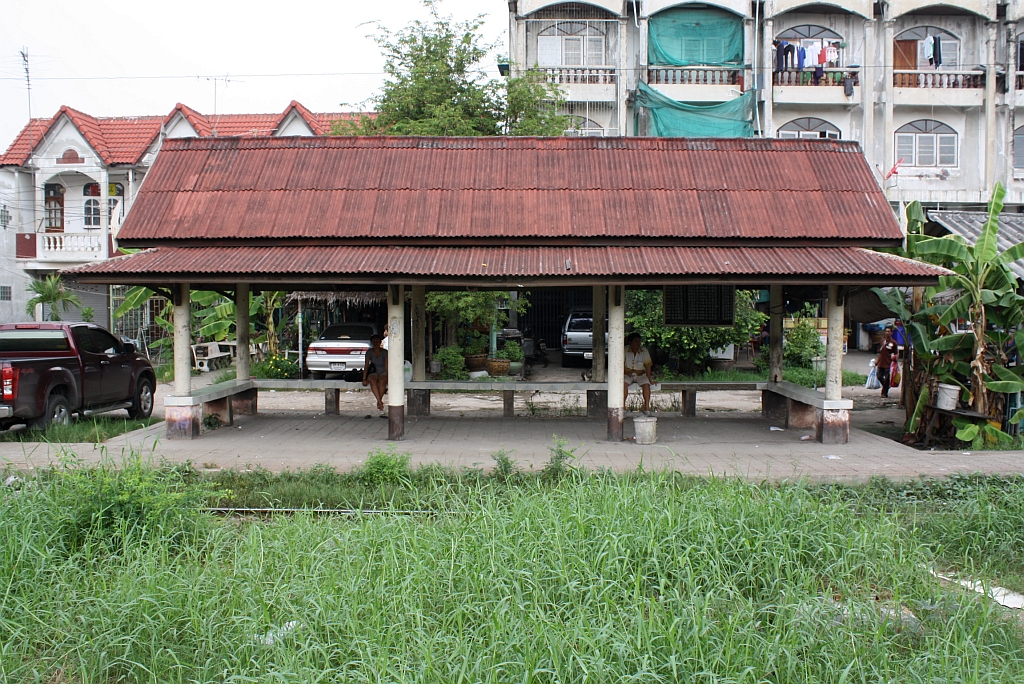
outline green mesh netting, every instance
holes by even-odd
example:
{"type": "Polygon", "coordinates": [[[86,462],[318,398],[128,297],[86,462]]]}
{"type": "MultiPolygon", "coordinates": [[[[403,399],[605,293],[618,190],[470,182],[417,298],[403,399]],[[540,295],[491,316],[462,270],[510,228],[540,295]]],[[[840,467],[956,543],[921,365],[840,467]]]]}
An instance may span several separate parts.
{"type": "Polygon", "coordinates": [[[656,137],[753,137],[753,117],[754,91],[749,91],[737,98],[726,102],[707,105],[695,105],[675,101],[657,92],[640,81],[636,95],[636,106],[647,108],[649,115],[649,135],[656,137]]]}
{"type": "Polygon", "coordinates": [[[650,65],[688,66],[693,65],[705,65],[716,66],[741,64],[743,57],[743,20],[737,15],[724,10],[708,8],[676,8],[661,12],[649,18],[648,57],[650,65]]]}

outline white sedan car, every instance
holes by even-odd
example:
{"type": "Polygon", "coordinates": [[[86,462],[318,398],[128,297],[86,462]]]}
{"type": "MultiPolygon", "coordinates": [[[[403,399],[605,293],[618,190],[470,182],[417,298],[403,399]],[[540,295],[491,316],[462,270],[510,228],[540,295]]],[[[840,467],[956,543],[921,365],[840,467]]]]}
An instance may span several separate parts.
{"type": "Polygon", "coordinates": [[[306,365],[313,379],[323,379],[328,372],[343,373],[362,372],[365,364],[365,354],[371,348],[370,337],[380,333],[377,325],[370,323],[339,323],[327,327],[316,341],[312,342],[307,349],[306,365]]]}

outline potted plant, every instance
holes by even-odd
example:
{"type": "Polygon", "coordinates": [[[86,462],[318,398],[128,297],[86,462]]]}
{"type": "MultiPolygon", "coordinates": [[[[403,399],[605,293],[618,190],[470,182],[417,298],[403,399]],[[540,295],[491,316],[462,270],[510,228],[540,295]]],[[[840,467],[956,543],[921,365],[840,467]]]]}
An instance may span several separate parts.
{"type": "Polygon", "coordinates": [[[510,364],[508,371],[508,375],[518,375],[522,372],[524,355],[522,347],[519,343],[513,340],[509,340],[505,342],[502,351],[509,360],[510,364]]]}
{"type": "Polygon", "coordinates": [[[508,352],[504,349],[497,352],[495,358],[488,358],[486,362],[486,368],[489,375],[494,376],[504,376],[509,374],[511,362],[508,356],[508,352]]]}
{"type": "Polygon", "coordinates": [[[475,372],[484,370],[487,364],[487,354],[488,338],[477,331],[472,331],[464,348],[464,355],[466,367],[470,372],[475,372]]]}
{"type": "Polygon", "coordinates": [[[457,346],[445,346],[435,352],[433,360],[441,365],[440,373],[442,380],[464,380],[468,379],[468,375],[464,366],[463,350],[457,346]]]}

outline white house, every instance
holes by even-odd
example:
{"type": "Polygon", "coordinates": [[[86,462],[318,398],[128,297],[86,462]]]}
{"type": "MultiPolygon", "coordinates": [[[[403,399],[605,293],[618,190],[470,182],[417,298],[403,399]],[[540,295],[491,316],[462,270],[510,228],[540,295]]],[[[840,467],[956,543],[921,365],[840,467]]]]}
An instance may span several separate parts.
{"type": "MultiPolygon", "coordinates": [[[[293,100],[282,113],[205,116],[180,103],[166,116],[95,118],[64,105],[52,118],[32,119],[0,158],[0,225],[6,266],[0,272],[0,322],[15,322],[33,318],[25,310],[29,281],[59,269],[109,258],[116,250],[117,232],[165,138],[198,136],[247,137],[309,136],[326,134],[335,120],[349,118],[350,114],[315,114],[293,100]]],[[[84,305],[94,309],[96,323],[110,324],[111,291],[101,286],[79,286],[78,293],[84,305]]],[[[65,317],[77,321],[78,310],[65,317]]]]}

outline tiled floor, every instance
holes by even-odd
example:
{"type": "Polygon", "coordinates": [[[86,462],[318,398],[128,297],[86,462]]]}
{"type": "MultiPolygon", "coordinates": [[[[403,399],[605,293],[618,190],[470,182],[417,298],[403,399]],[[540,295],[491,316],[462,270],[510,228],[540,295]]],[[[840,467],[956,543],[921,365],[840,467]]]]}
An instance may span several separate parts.
{"type": "MultiPolygon", "coordinates": [[[[792,478],[862,480],[878,474],[891,477],[940,476],[956,472],[1010,473],[1024,471],[1024,455],[1020,452],[922,452],[855,428],[847,445],[826,446],[801,438],[809,432],[797,430],[776,431],[757,413],[704,413],[693,419],[661,414],[658,426],[658,443],[653,446],[607,442],[605,421],[580,417],[555,418],[439,415],[407,421],[407,439],[395,447],[411,454],[414,464],[436,463],[458,467],[490,468],[496,451],[506,448],[521,467],[541,468],[556,437],[565,439],[583,467],[620,470],[668,468],[692,473],[742,476],[756,480],[792,478]]],[[[69,446],[81,459],[94,460],[106,453],[117,459],[130,447],[156,458],[192,462],[198,467],[221,468],[257,465],[274,470],[302,468],[327,463],[341,470],[357,467],[371,450],[386,446],[387,421],[374,416],[367,420],[363,414],[335,416],[292,411],[280,411],[237,419],[237,425],[214,430],[193,441],[163,441],[162,424],[109,441],[102,450],[91,445],[69,446]]],[[[39,466],[58,458],[60,449],[50,445],[1,444],[0,462],[39,466]]],[[[627,420],[626,435],[632,436],[631,420],[627,420]]]]}

